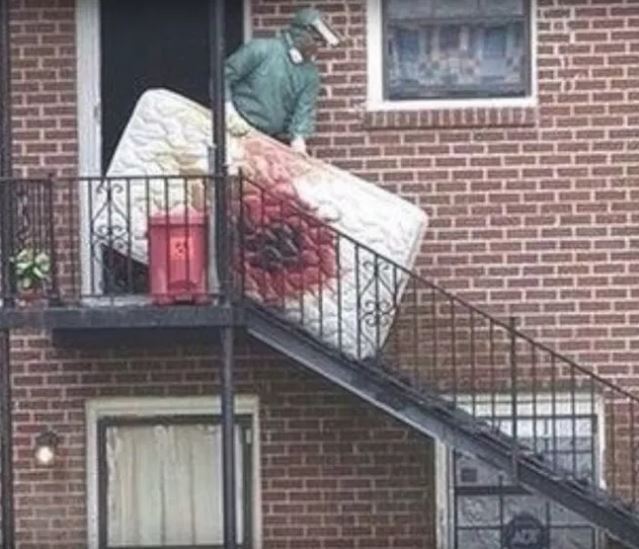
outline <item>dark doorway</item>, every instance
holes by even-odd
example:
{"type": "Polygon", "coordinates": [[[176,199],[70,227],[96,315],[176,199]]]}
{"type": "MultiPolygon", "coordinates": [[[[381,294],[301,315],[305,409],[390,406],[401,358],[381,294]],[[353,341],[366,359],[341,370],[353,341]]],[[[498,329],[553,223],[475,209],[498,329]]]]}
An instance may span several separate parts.
{"type": "MultiPolygon", "coordinates": [[[[190,0],[186,2],[177,0],[101,0],[101,83],[102,119],[102,172],[106,171],[123,130],[140,95],[149,88],[162,87],[175,91],[205,105],[209,105],[209,8],[211,0],[190,0]]],[[[243,1],[226,0],[226,33],[227,53],[231,53],[243,42],[243,1]]]]}

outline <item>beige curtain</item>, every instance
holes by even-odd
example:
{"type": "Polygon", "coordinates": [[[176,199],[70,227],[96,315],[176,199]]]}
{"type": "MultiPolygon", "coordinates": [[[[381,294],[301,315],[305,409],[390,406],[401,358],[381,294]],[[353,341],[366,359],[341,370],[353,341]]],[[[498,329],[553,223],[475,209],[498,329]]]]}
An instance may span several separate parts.
{"type": "MultiPolygon", "coordinates": [[[[108,539],[111,546],[221,544],[223,540],[221,426],[203,425],[124,426],[112,427],[107,430],[107,459],[109,472],[108,497],[108,539]]],[[[241,453],[241,431],[236,428],[237,509],[239,542],[242,543],[243,519],[243,471],[241,453]]]]}

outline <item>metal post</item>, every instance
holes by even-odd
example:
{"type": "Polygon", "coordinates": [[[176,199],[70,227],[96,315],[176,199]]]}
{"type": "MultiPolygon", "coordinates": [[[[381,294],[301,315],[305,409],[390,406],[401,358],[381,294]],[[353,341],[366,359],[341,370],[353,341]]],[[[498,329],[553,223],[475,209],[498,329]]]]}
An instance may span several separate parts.
{"type": "Polygon", "coordinates": [[[224,549],[237,549],[236,516],[235,436],[234,385],[233,375],[234,363],[233,301],[229,274],[231,261],[229,241],[227,197],[226,137],[224,83],[225,37],[224,29],[225,17],[224,0],[211,0],[210,27],[211,80],[210,86],[213,120],[214,158],[216,261],[221,297],[221,306],[229,310],[230,324],[222,328],[221,335],[223,358],[221,407],[222,419],[223,454],[222,458],[223,472],[224,542],[224,549]]]}
{"type": "MultiPolygon", "coordinates": [[[[0,179],[12,177],[12,141],[11,118],[10,77],[11,73],[9,27],[9,0],[0,0],[0,179]]],[[[2,266],[1,278],[2,282],[1,292],[4,306],[9,306],[13,305],[14,288],[11,264],[9,260],[13,255],[12,220],[12,190],[8,182],[0,183],[0,262],[2,266]]]]}
{"type": "Polygon", "coordinates": [[[51,284],[49,299],[49,304],[54,306],[61,305],[61,300],[60,289],[58,281],[57,247],[55,233],[55,217],[54,212],[55,204],[54,200],[55,186],[55,181],[53,175],[49,175],[44,191],[46,194],[47,200],[48,230],[49,234],[46,238],[46,245],[50,258],[51,284]]]}
{"type": "Polygon", "coordinates": [[[12,183],[6,180],[2,181],[2,175],[0,175],[0,262],[1,266],[0,281],[0,301],[2,307],[11,307],[14,305],[15,285],[11,260],[14,254],[13,225],[12,219],[13,217],[13,192],[12,183]]]}
{"type": "Polygon", "coordinates": [[[223,368],[222,377],[222,398],[223,462],[224,476],[223,480],[224,504],[224,549],[236,549],[237,534],[236,529],[236,513],[237,509],[236,500],[235,448],[234,425],[234,389],[233,376],[234,354],[234,332],[232,327],[225,327],[222,331],[223,368]]]}
{"type": "Polygon", "coordinates": [[[516,483],[518,479],[518,457],[519,452],[518,433],[518,387],[517,356],[516,347],[517,343],[516,338],[516,320],[514,316],[510,316],[510,366],[511,388],[511,405],[512,427],[511,435],[512,437],[512,473],[513,481],[516,483]]]}
{"type": "Polygon", "coordinates": [[[2,549],[14,549],[15,543],[14,500],[13,489],[13,463],[11,385],[10,350],[10,335],[9,330],[1,330],[0,335],[0,469],[2,488],[1,516],[2,524],[2,549]]]}
{"type": "MultiPolygon", "coordinates": [[[[15,549],[15,535],[12,428],[11,372],[10,365],[10,332],[3,329],[0,333],[0,473],[2,496],[0,515],[2,522],[2,549],[15,549]]],[[[0,0],[0,179],[12,176],[12,167],[11,163],[12,149],[10,79],[9,0],[0,0]]],[[[0,184],[0,262],[2,266],[2,289],[3,306],[12,306],[13,286],[13,276],[9,259],[13,254],[12,215],[12,191],[8,184],[0,184]]]]}
{"type": "Polygon", "coordinates": [[[215,208],[216,260],[218,277],[222,302],[230,300],[229,273],[229,263],[221,258],[228,258],[228,218],[227,199],[228,193],[227,184],[225,103],[225,93],[224,72],[225,50],[224,21],[225,17],[224,0],[211,0],[211,8],[210,49],[211,55],[210,88],[213,126],[212,130],[214,145],[214,162],[215,208]]]}

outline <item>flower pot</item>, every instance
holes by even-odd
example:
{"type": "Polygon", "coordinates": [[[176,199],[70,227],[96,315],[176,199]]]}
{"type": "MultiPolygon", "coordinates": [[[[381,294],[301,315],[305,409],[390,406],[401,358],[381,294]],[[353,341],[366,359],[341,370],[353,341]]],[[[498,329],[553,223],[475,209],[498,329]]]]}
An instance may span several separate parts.
{"type": "Polygon", "coordinates": [[[18,292],[16,303],[19,307],[28,308],[44,308],[48,303],[48,299],[43,289],[39,288],[33,288],[27,290],[23,289],[18,292]]]}

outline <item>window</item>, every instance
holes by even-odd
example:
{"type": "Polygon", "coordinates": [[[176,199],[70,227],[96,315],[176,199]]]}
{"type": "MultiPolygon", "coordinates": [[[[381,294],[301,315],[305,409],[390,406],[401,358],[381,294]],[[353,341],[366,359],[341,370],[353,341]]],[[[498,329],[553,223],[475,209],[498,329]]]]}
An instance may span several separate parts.
{"type": "Polygon", "coordinates": [[[500,98],[526,98],[532,94],[531,2],[535,0],[373,0],[369,17],[369,26],[376,27],[369,30],[369,45],[373,51],[382,43],[381,51],[369,53],[369,69],[380,81],[376,83],[369,80],[369,85],[379,87],[369,94],[374,101],[446,100],[500,98]]]}
{"type": "MultiPolygon", "coordinates": [[[[451,546],[455,549],[499,549],[505,545],[504,537],[512,534],[514,524],[521,520],[534,527],[544,542],[533,546],[546,547],[569,547],[577,549],[597,549],[599,533],[581,517],[541,496],[533,494],[514,483],[507,475],[470,457],[455,453],[452,457],[453,471],[451,478],[452,517],[454,521],[451,546]]],[[[540,399],[534,405],[530,402],[521,404],[522,415],[518,417],[518,433],[536,453],[542,454],[547,461],[593,483],[598,483],[598,412],[596,404],[590,397],[584,396],[573,401],[570,397],[559,402],[540,399]]],[[[503,432],[510,433],[513,423],[508,410],[509,404],[504,402],[495,406],[496,413],[488,412],[489,405],[485,405],[487,414],[503,432]]]]}
{"type": "MultiPolygon", "coordinates": [[[[88,454],[90,486],[89,500],[90,516],[90,547],[97,549],[137,548],[156,549],[167,547],[174,549],[193,549],[198,547],[213,549],[223,548],[222,429],[220,416],[203,412],[217,409],[214,405],[196,402],[196,406],[168,406],[159,399],[150,399],[159,404],[156,408],[150,407],[141,414],[134,403],[119,406],[114,410],[102,409],[87,416],[96,423],[89,428],[89,442],[95,444],[88,454]]],[[[254,534],[256,521],[256,470],[257,458],[254,447],[254,417],[238,402],[235,436],[235,455],[238,546],[247,549],[259,547],[254,534]]],[[[175,402],[190,399],[166,399],[175,402]]]]}

